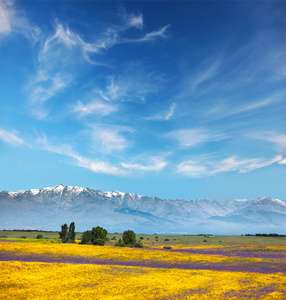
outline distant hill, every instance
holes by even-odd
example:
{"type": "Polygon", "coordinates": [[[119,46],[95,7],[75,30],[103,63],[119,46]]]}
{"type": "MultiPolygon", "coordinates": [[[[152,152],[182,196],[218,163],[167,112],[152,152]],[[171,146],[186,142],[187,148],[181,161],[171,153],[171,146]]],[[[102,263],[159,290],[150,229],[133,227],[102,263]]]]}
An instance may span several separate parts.
{"type": "Polygon", "coordinates": [[[286,205],[285,201],[268,197],[249,200],[245,199],[222,201],[202,199],[194,200],[167,200],[154,197],[143,196],[131,193],[124,193],[116,191],[108,192],[73,186],[58,186],[41,189],[24,190],[12,192],[2,191],[0,195],[0,229],[28,229],[59,230],[62,223],[76,222],[76,231],[84,231],[98,225],[102,226],[110,232],[121,232],[127,229],[131,229],[138,233],[196,234],[201,233],[223,234],[264,233],[277,233],[286,234],[286,205]]]}

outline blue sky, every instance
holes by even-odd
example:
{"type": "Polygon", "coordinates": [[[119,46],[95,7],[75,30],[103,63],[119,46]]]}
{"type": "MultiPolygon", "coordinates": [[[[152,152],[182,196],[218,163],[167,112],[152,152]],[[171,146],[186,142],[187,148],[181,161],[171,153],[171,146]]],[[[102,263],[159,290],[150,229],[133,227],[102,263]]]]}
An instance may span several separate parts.
{"type": "Polygon", "coordinates": [[[171,199],[184,198],[188,199],[205,198],[221,200],[267,196],[286,200],[286,179],[285,88],[286,68],[285,45],[285,1],[166,1],[126,1],[1,1],[0,5],[1,79],[1,112],[0,135],[1,167],[0,190],[42,188],[59,184],[80,186],[104,190],[116,190],[171,199]]]}

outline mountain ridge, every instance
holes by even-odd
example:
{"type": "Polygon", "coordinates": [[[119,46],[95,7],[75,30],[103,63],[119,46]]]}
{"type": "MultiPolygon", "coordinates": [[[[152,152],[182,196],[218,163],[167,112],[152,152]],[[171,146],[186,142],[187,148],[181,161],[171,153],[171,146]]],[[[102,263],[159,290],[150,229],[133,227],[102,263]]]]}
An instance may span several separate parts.
{"type": "Polygon", "coordinates": [[[205,232],[216,234],[235,234],[263,232],[269,232],[286,233],[286,201],[269,197],[262,197],[254,199],[237,199],[224,201],[208,199],[197,199],[193,200],[181,199],[174,200],[138,195],[134,193],[125,193],[117,191],[108,192],[75,186],[58,185],[41,189],[20,190],[11,192],[5,191],[0,192],[0,228],[5,229],[23,228],[30,229],[42,229],[57,230],[61,224],[76,221],[77,229],[82,231],[97,225],[103,226],[110,231],[122,231],[129,228],[139,232],[154,233],[195,234],[205,232]]]}

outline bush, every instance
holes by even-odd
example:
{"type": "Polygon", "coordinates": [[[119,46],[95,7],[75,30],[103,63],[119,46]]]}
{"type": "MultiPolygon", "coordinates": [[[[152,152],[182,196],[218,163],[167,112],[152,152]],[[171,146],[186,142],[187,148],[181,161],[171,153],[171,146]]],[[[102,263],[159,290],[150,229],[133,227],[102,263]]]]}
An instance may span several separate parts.
{"type": "Polygon", "coordinates": [[[158,239],[158,236],[155,236],[155,239],[158,239]]]}
{"type": "Polygon", "coordinates": [[[140,242],[136,242],[134,246],[134,247],[139,248],[143,248],[144,247],[142,243],[140,242]]]}
{"type": "Polygon", "coordinates": [[[126,230],[128,231],[124,231],[123,234],[122,238],[124,243],[127,245],[132,246],[136,243],[136,237],[135,233],[131,230],[126,230]]]}
{"type": "Polygon", "coordinates": [[[141,236],[140,239],[141,240],[143,240],[145,238],[141,236]]]}
{"type": "Polygon", "coordinates": [[[170,246],[164,246],[163,249],[172,249],[172,247],[170,246]]]}
{"type": "Polygon", "coordinates": [[[24,236],[21,236],[22,239],[26,239],[28,237],[24,236]]]}
{"type": "Polygon", "coordinates": [[[91,244],[91,231],[87,230],[88,231],[84,231],[81,237],[81,241],[80,244],[91,244]]]}
{"type": "Polygon", "coordinates": [[[111,240],[116,240],[116,237],[112,237],[111,240]]]}
{"type": "Polygon", "coordinates": [[[93,227],[91,231],[91,243],[95,245],[96,240],[101,239],[99,240],[103,240],[104,244],[107,238],[107,230],[99,226],[95,227],[93,227]]]}
{"type": "Polygon", "coordinates": [[[118,241],[115,245],[115,246],[124,247],[126,246],[122,239],[120,237],[118,241]]]}
{"type": "Polygon", "coordinates": [[[43,235],[39,234],[39,236],[38,234],[36,238],[39,239],[43,239],[43,235]]]}
{"type": "Polygon", "coordinates": [[[207,242],[206,238],[203,242],[207,242]]]}
{"type": "Polygon", "coordinates": [[[99,245],[103,246],[107,240],[107,230],[99,226],[95,227],[93,227],[91,231],[88,230],[83,232],[81,239],[81,244],[88,244],[99,245]]]}
{"type": "Polygon", "coordinates": [[[105,242],[103,239],[96,239],[93,241],[93,245],[97,245],[104,246],[105,242]]]}
{"type": "Polygon", "coordinates": [[[169,239],[165,239],[164,241],[169,241],[169,239]]]}

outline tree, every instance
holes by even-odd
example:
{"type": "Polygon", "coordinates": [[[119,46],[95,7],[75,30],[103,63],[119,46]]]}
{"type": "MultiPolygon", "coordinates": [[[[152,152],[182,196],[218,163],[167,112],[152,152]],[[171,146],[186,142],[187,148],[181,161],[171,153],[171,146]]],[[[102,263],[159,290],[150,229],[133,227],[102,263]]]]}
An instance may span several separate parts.
{"type": "Polygon", "coordinates": [[[81,237],[81,242],[79,243],[84,244],[91,244],[91,231],[87,230],[88,231],[84,231],[81,237]]]}
{"type": "Polygon", "coordinates": [[[94,245],[104,245],[107,238],[107,230],[99,226],[95,227],[93,227],[91,231],[91,243],[94,245]]]}
{"type": "Polygon", "coordinates": [[[76,236],[75,229],[75,224],[76,223],[72,222],[69,227],[68,240],[68,242],[75,242],[75,234],[76,236]]]}
{"type": "Polygon", "coordinates": [[[126,245],[133,246],[136,242],[136,237],[135,233],[131,230],[126,230],[128,231],[124,231],[123,234],[122,239],[123,237],[123,241],[126,245]]]}
{"type": "Polygon", "coordinates": [[[61,232],[59,234],[60,238],[64,244],[65,243],[68,241],[68,226],[69,225],[65,224],[61,226],[61,232]]]}

